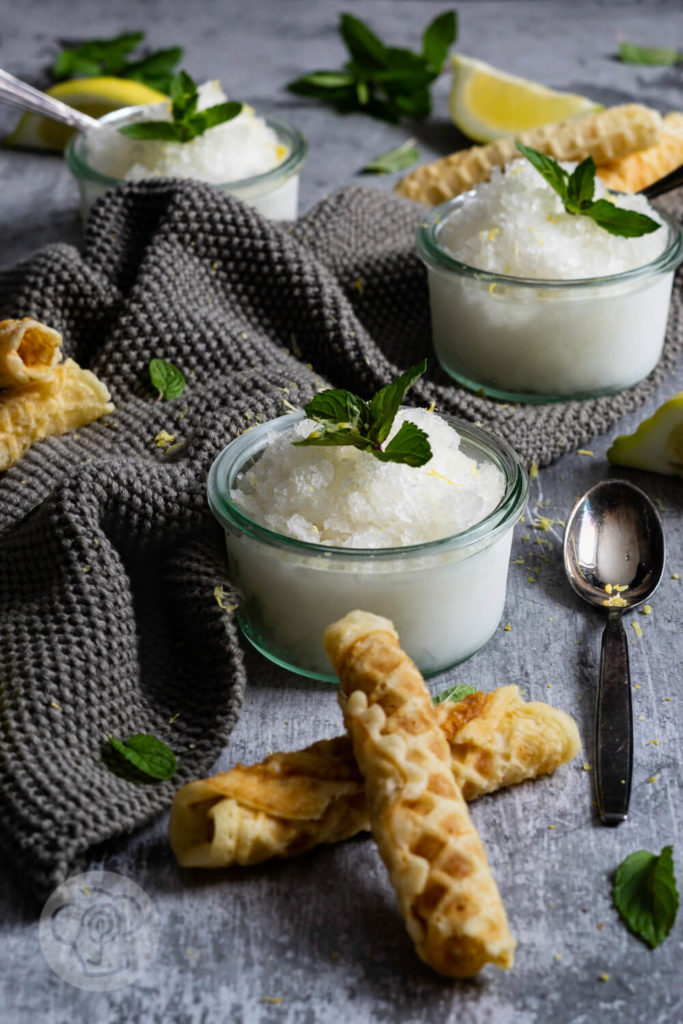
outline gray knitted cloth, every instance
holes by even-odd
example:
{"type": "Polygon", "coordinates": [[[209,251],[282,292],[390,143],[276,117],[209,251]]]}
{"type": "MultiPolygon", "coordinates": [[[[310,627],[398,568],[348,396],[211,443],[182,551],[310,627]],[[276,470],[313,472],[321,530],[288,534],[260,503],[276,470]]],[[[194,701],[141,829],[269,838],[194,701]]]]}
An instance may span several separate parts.
{"type": "MultiPolygon", "coordinates": [[[[376,190],[353,188],[334,193],[292,227],[277,226],[209,186],[164,181],[126,186],[98,203],[87,225],[84,251],[53,245],[0,276],[0,316],[34,316],[63,332],[65,352],[109,384],[116,413],[74,433],[40,443],[0,479],[0,843],[39,893],[45,893],[81,864],[90,848],[145,822],[167,806],[178,784],[208,772],[236,721],[245,686],[243,659],[233,617],[217,602],[214,589],[221,585],[230,599],[221,532],[206,509],[205,480],[212,459],[227,442],[259,418],[268,419],[308,400],[324,382],[368,395],[430,351],[426,278],[412,246],[420,209],[410,202],[376,190]],[[173,747],[180,769],[170,782],[145,782],[113,773],[103,756],[110,734],[122,739],[135,732],[150,732],[173,747]],[[159,403],[149,388],[147,366],[152,357],[168,358],[181,368],[189,383],[180,399],[159,403]],[[154,443],[162,429],[184,443],[169,452],[154,443]]],[[[643,401],[672,369],[681,345],[681,300],[676,296],[664,359],[648,380],[626,394],[595,401],[531,407],[500,405],[453,387],[434,361],[409,398],[487,425],[512,442],[526,463],[544,464],[602,432],[643,401]]]]}

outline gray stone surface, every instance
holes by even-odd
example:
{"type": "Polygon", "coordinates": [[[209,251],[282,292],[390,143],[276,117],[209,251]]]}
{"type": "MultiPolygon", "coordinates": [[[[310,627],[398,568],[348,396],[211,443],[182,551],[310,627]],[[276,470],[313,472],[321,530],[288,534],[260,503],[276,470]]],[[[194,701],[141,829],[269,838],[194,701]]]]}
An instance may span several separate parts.
{"type": "MultiPolygon", "coordinates": [[[[529,698],[546,700],[576,715],[585,747],[577,761],[549,778],[485,798],[473,808],[519,944],[515,968],[507,974],[488,967],[475,982],[452,982],[436,976],[417,959],[395,909],[393,896],[371,839],[358,839],[287,862],[206,876],[177,869],[165,839],[166,819],[99,853],[92,864],[134,879],[152,897],[161,923],[159,955],[137,983],[109,993],[85,992],[57,978],[43,958],[38,942],[36,910],[13,875],[0,880],[1,1017],[9,1022],[105,1022],[343,1024],[351,1020],[408,1024],[414,1022],[591,1024],[602,1020],[659,1024],[683,1021],[681,923],[663,945],[652,952],[626,930],[611,904],[611,874],[627,852],[673,843],[680,863],[681,771],[680,737],[683,732],[681,600],[683,486],[680,480],[623,471],[650,494],[662,511],[668,546],[667,568],[650,617],[632,612],[627,626],[634,685],[635,769],[630,821],[614,831],[599,826],[592,806],[591,735],[602,621],[600,615],[580,606],[563,580],[560,524],[541,532],[530,523],[535,513],[563,521],[577,495],[611,472],[604,456],[612,435],[593,444],[593,455],[567,455],[532,481],[529,515],[515,534],[505,617],[495,638],[473,659],[430,684],[435,692],[454,682],[470,682],[483,690],[507,682],[520,683],[529,698]]],[[[281,85],[302,71],[338,64],[342,54],[335,27],[339,7],[330,0],[258,0],[250,5],[210,0],[194,5],[172,2],[86,4],[83,0],[36,0],[5,13],[0,28],[0,66],[35,81],[55,50],[55,39],[101,36],[145,26],[152,45],[185,44],[185,65],[196,78],[220,76],[231,94],[293,121],[307,134],[312,150],[302,181],[302,210],[336,186],[353,181],[365,160],[415,133],[425,160],[461,144],[447,117],[447,75],[436,85],[434,118],[425,126],[396,127],[355,116],[345,118],[286,94],[281,85]]],[[[607,103],[638,99],[663,109],[681,108],[681,69],[630,67],[613,60],[617,36],[657,45],[683,40],[683,12],[679,3],[605,4],[459,0],[459,50],[557,87],[579,90],[607,103]]],[[[335,734],[341,727],[334,689],[278,671],[254,652],[249,655],[250,691],[240,720],[218,769],[335,734]]],[[[50,240],[78,241],[77,192],[59,156],[2,151],[0,157],[1,264],[8,265],[50,240]]],[[[426,22],[446,5],[416,0],[370,0],[345,6],[395,42],[413,46],[426,22]]],[[[682,367],[639,414],[625,419],[617,432],[629,431],[660,402],[683,387],[682,367]]]]}

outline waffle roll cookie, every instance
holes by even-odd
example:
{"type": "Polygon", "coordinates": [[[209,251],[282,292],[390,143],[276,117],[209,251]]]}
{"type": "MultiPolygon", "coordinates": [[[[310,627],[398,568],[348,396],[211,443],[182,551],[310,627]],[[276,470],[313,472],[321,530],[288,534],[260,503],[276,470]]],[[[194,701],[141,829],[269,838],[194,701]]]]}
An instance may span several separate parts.
{"type": "Polygon", "coordinates": [[[57,331],[29,317],[18,319],[7,319],[0,321],[0,388],[29,384],[34,381],[51,379],[54,368],[61,358],[60,347],[62,343],[62,337],[57,331]]]}
{"type": "Polygon", "coordinates": [[[0,471],[4,471],[21,458],[34,442],[82,426],[114,410],[108,389],[91,371],[81,368],[73,359],[68,359],[54,367],[50,379],[12,387],[0,392],[0,471]]]}
{"type": "Polygon", "coordinates": [[[506,165],[521,156],[515,144],[519,141],[561,161],[582,161],[591,155],[598,166],[621,158],[632,152],[654,146],[658,143],[662,119],[657,111],[638,104],[629,104],[609,108],[575,119],[549,124],[515,136],[504,137],[486,145],[471,147],[417,168],[397,184],[396,191],[406,197],[430,205],[437,205],[489,179],[493,167],[506,165]]]}
{"type": "Polygon", "coordinates": [[[449,744],[440,729],[427,687],[412,660],[401,649],[391,621],[363,611],[353,611],[324,631],[323,644],[340,680],[340,703],[357,762],[364,778],[372,832],[398,897],[399,908],[420,957],[441,974],[458,977],[474,976],[488,961],[504,969],[512,966],[515,945],[498,890],[490,871],[483,845],[470,817],[462,792],[453,778],[449,744]]]}
{"type": "Polygon", "coordinates": [[[671,112],[663,116],[659,141],[656,145],[637,151],[598,167],[596,173],[607,187],[614,190],[630,193],[638,192],[673,171],[683,163],[683,112],[671,112]]]}
{"type": "MultiPolygon", "coordinates": [[[[341,841],[370,827],[363,780],[355,760],[350,738],[343,736],[318,742],[300,751],[274,754],[252,767],[241,765],[206,780],[191,781],[179,789],[173,801],[168,835],[177,861],[184,867],[222,868],[237,865],[252,865],[274,857],[290,857],[320,844],[341,841]]],[[[516,685],[507,685],[487,694],[474,693],[457,702],[445,701],[434,708],[439,725],[449,744],[453,776],[467,800],[552,771],[578,754],[580,743],[577,726],[570,715],[541,702],[525,703],[516,685]]]]}

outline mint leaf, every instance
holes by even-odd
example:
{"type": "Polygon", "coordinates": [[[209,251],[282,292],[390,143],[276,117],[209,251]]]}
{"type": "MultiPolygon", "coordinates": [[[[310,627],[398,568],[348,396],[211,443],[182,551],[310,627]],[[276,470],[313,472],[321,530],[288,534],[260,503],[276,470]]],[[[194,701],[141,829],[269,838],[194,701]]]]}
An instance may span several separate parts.
{"type": "Polygon", "coordinates": [[[214,105],[202,111],[197,111],[198,97],[198,90],[192,79],[186,72],[182,71],[172,78],[170,86],[172,121],[140,121],[119,128],[119,132],[130,138],[140,140],[157,140],[187,143],[211,128],[234,118],[241,112],[243,105],[237,102],[226,102],[214,105]]]}
{"type": "Polygon", "coordinates": [[[368,432],[371,439],[381,443],[388,436],[396,414],[406,393],[426,370],[426,358],[420,363],[401,374],[395,381],[379,390],[372,398],[370,404],[370,413],[373,422],[368,432]]]}
{"type": "Polygon", "coordinates": [[[567,196],[567,173],[555,160],[540,152],[517,141],[516,147],[529,161],[548,183],[560,196],[564,201],[567,196]]]}
{"type": "Polygon", "coordinates": [[[375,173],[379,174],[396,172],[411,166],[420,158],[413,139],[408,139],[402,144],[376,157],[362,168],[364,173],[375,173]]]}
{"type": "Polygon", "coordinates": [[[302,440],[291,442],[297,446],[351,446],[370,453],[381,461],[389,461],[416,466],[424,465],[433,455],[426,432],[406,420],[383,451],[382,444],[390,432],[397,411],[406,392],[426,370],[426,359],[376,393],[369,403],[351,392],[340,389],[326,389],[315,396],[304,408],[306,415],[320,424],[320,428],[302,440]]]}
{"type": "Polygon", "coordinates": [[[428,63],[435,71],[440,72],[447,56],[449,48],[457,38],[457,17],[455,11],[448,11],[436,17],[428,26],[423,33],[422,42],[422,53],[428,63]]]}
{"type": "Polygon", "coordinates": [[[341,70],[318,70],[290,82],[286,87],[293,93],[329,103],[342,113],[359,111],[394,123],[404,116],[423,120],[431,111],[430,86],[438,76],[450,45],[456,37],[456,12],[446,12],[433,20],[423,33],[421,54],[405,48],[387,46],[363,21],[348,13],[340,15],[339,30],[350,57],[341,70]]]}
{"type": "Polygon", "coordinates": [[[468,696],[477,692],[475,688],[467,684],[457,684],[441,692],[432,698],[432,703],[436,705],[445,701],[458,702],[468,696]]]}
{"type": "Polygon", "coordinates": [[[619,44],[619,57],[623,62],[644,65],[671,66],[683,61],[683,54],[674,49],[663,47],[642,47],[622,40],[619,44]]]}
{"type": "Polygon", "coordinates": [[[658,230],[661,225],[656,221],[648,216],[635,211],[625,210],[616,206],[604,199],[600,199],[581,209],[581,213],[590,217],[611,234],[626,237],[638,237],[658,230]]]}
{"type": "Polygon", "coordinates": [[[144,32],[131,32],[108,39],[96,39],[83,42],[77,46],[64,48],[56,57],[52,67],[52,76],[57,81],[77,77],[92,77],[102,75],[114,75],[138,81],[165,93],[169,92],[173,69],[182,57],[183,51],[179,46],[152,52],[135,60],[128,60],[129,55],[140,46],[144,38],[144,32]]]}
{"type": "Polygon", "coordinates": [[[159,392],[159,399],[168,400],[179,397],[184,391],[186,384],[185,378],[181,371],[172,363],[160,358],[153,358],[149,364],[149,372],[151,383],[159,392]]]}
{"type": "Polygon", "coordinates": [[[383,451],[373,450],[375,457],[382,461],[406,464],[415,467],[422,466],[432,458],[432,451],[427,435],[421,428],[406,419],[383,451]]]}
{"type": "Polygon", "coordinates": [[[669,934],[676,918],[679,902],[674,873],[672,845],[664,846],[659,856],[644,850],[637,851],[627,856],[617,869],[614,880],[613,895],[616,907],[630,929],[653,948],[659,945],[669,934]]]}
{"type": "Polygon", "coordinates": [[[626,237],[638,237],[657,230],[661,225],[656,221],[646,215],[619,207],[605,199],[593,200],[595,177],[595,163],[590,156],[576,167],[571,176],[553,159],[517,141],[516,148],[526,157],[561,198],[565,209],[568,213],[588,216],[609,233],[626,237]]]}
{"type": "Polygon", "coordinates": [[[112,748],[118,752],[122,757],[140,771],[153,778],[163,780],[171,778],[177,770],[177,760],[171,749],[165,744],[152,735],[143,733],[132,735],[122,742],[114,737],[110,737],[109,742],[112,748]]]}
{"type": "Polygon", "coordinates": [[[134,140],[147,140],[182,141],[181,133],[177,125],[172,122],[162,121],[141,121],[122,126],[118,129],[120,133],[134,140]]]}
{"type": "Polygon", "coordinates": [[[127,63],[122,70],[123,76],[132,80],[141,82],[164,93],[169,95],[174,69],[182,58],[183,50],[179,47],[171,47],[153,53],[137,61],[127,63]]]}

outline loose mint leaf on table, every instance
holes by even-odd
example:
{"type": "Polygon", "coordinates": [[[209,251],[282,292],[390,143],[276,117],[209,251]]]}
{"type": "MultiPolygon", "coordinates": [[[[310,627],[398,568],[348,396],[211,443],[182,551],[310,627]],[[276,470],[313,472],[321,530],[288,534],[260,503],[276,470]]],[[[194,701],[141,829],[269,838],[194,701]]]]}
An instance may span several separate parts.
{"type": "Polygon", "coordinates": [[[627,237],[638,237],[657,230],[661,226],[658,222],[644,214],[622,208],[605,199],[593,200],[595,181],[595,164],[591,156],[578,165],[571,175],[552,158],[517,141],[516,146],[561,198],[565,209],[570,214],[590,217],[601,227],[612,234],[627,237]]]}
{"type": "Polygon", "coordinates": [[[128,78],[144,83],[165,93],[169,91],[174,68],[182,58],[183,50],[179,47],[168,48],[150,53],[133,61],[128,59],[129,55],[138,48],[144,39],[144,32],[130,32],[108,39],[96,39],[83,42],[77,46],[64,48],[58,55],[52,66],[52,76],[57,81],[71,78],[110,75],[128,78]]]}
{"type": "Polygon", "coordinates": [[[467,684],[458,684],[441,692],[432,698],[432,703],[436,705],[445,701],[459,702],[467,696],[476,692],[475,688],[467,684]]]}
{"type": "Polygon", "coordinates": [[[217,104],[201,111],[197,111],[198,93],[196,84],[184,70],[173,76],[170,88],[172,121],[139,121],[122,127],[118,130],[127,137],[138,140],[158,140],[185,143],[201,135],[207,130],[232,119],[240,113],[243,105],[234,101],[217,104]]]}
{"type": "Polygon", "coordinates": [[[159,358],[153,358],[149,364],[149,372],[151,383],[159,392],[159,400],[170,400],[178,397],[183,393],[186,383],[184,375],[173,363],[159,358]]]}
{"type": "Polygon", "coordinates": [[[627,41],[619,41],[619,57],[622,62],[642,65],[671,66],[683,61],[683,54],[677,50],[665,47],[641,47],[627,41]]]}
{"type": "Polygon", "coordinates": [[[422,39],[422,53],[403,48],[387,46],[362,20],[348,13],[340,14],[339,31],[350,58],[341,70],[316,70],[287,84],[287,88],[293,93],[329,103],[342,112],[360,111],[394,123],[404,116],[423,120],[431,111],[430,86],[440,73],[449,48],[457,36],[455,12],[447,12],[437,17],[425,30],[422,39]]]}
{"type": "Polygon", "coordinates": [[[668,936],[675,921],[679,904],[679,900],[674,873],[672,845],[664,847],[658,856],[646,850],[637,851],[627,856],[617,869],[614,880],[613,895],[616,907],[630,929],[652,947],[656,947],[668,936]]]}
{"type": "Polygon", "coordinates": [[[171,778],[177,770],[177,760],[172,750],[165,744],[152,735],[143,733],[130,736],[123,742],[112,736],[109,740],[111,747],[116,751],[127,761],[140,771],[153,778],[163,780],[171,778]]]}
{"type": "Polygon", "coordinates": [[[396,172],[411,166],[420,158],[414,139],[408,139],[402,144],[374,158],[363,169],[363,173],[375,173],[379,174],[396,172]]]}
{"type": "Polygon", "coordinates": [[[402,400],[407,391],[426,370],[426,359],[376,393],[369,403],[351,392],[339,389],[327,389],[315,396],[304,408],[307,417],[316,421],[321,426],[306,438],[292,443],[299,446],[351,446],[370,453],[381,461],[401,463],[417,467],[425,464],[433,456],[426,433],[407,419],[385,449],[382,445],[389,433],[402,400]]]}

